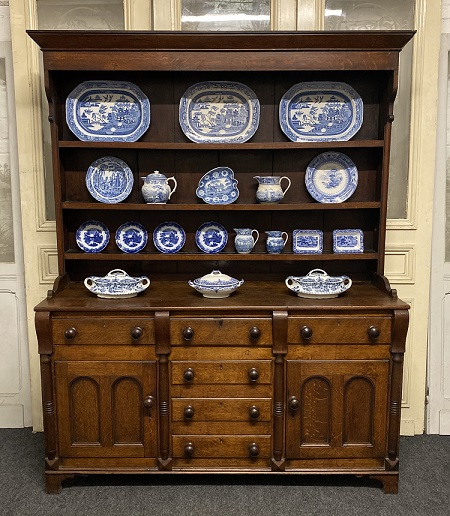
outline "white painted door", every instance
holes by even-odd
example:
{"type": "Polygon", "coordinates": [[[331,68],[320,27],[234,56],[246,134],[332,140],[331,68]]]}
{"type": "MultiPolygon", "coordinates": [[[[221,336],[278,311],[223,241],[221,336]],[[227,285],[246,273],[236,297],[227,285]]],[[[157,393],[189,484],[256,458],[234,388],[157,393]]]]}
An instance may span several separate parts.
{"type": "Polygon", "coordinates": [[[31,425],[31,407],[28,348],[26,326],[26,318],[21,227],[16,133],[11,43],[9,25],[9,5],[0,5],[0,428],[19,428],[31,425]]]}

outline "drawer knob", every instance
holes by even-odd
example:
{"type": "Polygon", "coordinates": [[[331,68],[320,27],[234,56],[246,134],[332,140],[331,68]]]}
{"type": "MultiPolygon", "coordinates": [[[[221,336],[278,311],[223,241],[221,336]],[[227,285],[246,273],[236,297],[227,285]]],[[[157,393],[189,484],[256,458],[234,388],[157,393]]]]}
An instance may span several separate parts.
{"type": "Polygon", "coordinates": [[[251,368],[248,373],[249,380],[252,382],[256,382],[259,378],[259,373],[256,368],[251,368]]]}
{"type": "Polygon", "coordinates": [[[143,400],[143,406],[148,409],[152,409],[154,407],[155,403],[155,399],[153,396],[149,395],[150,396],[146,396],[143,400]]]}
{"type": "Polygon", "coordinates": [[[298,399],[294,396],[291,396],[288,401],[289,408],[291,411],[295,411],[299,409],[300,405],[300,403],[298,399]]]}
{"type": "Polygon", "coordinates": [[[249,414],[250,418],[254,420],[260,417],[260,411],[258,407],[256,406],[251,406],[249,409],[249,414]]]}
{"type": "Polygon", "coordinates": [[[184,380],[187,382],[192,382],[194,378],[195,374],[193,369],[191,368],[189,368],[185,370],[183,374],[184,380]]]}
{"type": "Polygon", "coordinates": [[[144,332],[142,328],[138,326],[132,329],[130,333],[133,340],[137,340],[141,338],[142,337],[144,332]]]}
{"type": "Polygon", "coordinates": [[[249,453],[251,457],[256,457],[260,454],[260,450],[258,445],[255,443],[251,443],[249,446],[249,453]]]}
{"type": "Polygon", "coordinates": [[[367,331],[369,338],[373,339],[377,339],[380,335],[380,331],[378,327],[374,326],[370,326],[367,331]]]}
{"type": "Polygon", "coordinates": [[[301,337],[305,340],[308,340],[312,338],[313,332],[311,328],[305,325],[300,330],[301,337]]]}
{"type": "Polygon", "coordinates": [[[253,326],[249,331],[250,338],[253,340],[256,340],[260,338],[261,334],[261,330],[257,326],[253,326]]]}
{"type": "Polygon", "coordinates": [[[194,409],[193,407],[189,405],[184,408],[183,414],[185,419],[192,419],[194,415],[194,409]]]}
{"type": "Polygon", "coordinates": [[[193,456],[195,451],[194,446],[192,442],[188,442],[185,446],[184,448],[184,452],[185,456],[190,457],[192,457],[193,456]]]}
{"type": "Polygon", "coordinates": [[[77,334],[77,332],[76,328],[72,327],[65,330],[64,335],[67,340],[71,340],[75,338],[77,334]]]}
{"type": "Polygon", "coordinates": [[[189,327],[187,327],[182,330],[182,332],[183,338],[188,341],[192,339],[194,335],[194,331],[193,328],[189,327]]]}

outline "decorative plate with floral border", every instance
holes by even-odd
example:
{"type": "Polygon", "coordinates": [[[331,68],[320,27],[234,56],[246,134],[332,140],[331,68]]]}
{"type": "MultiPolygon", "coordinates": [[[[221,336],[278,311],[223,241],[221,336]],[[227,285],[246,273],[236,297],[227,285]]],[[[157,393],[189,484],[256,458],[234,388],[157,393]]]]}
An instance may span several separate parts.
{"type": "Polygon", "coordinates": [[[180,225],[174,222],[165,222],[156,227],[153,233],[153,242],[155,246],[160,252],[172,254],[181,250],[185,243],[186,239],[185,231],[183,229],[180,225]]]}
{"type": "Polygon", "coordinates": [[[227,245],[228,235],[226,229],[221,224],[214,222],[206,222],[198,228],[195,237],[196,243],[200,250],[206,253],[218,253],[227,245]]]}
{"type": "Polygon", "coordinates": [[[126,253],[137,253],[144,249],[147,243],[148,238],[148,234],[144,226],[136,222],[128,222],[121,225],[117,230],[115,236],[116,243],[119,249],[126,253]]]}
{"type": "Polygon", "coordinates": [[[97,253],[105,249],[109,242],[110,238],[110,233],[106,225],[99,221],[93,220],[89,220],[80,225],[76,232],[76,243],[80,249],[88,253],[97,253]]]}

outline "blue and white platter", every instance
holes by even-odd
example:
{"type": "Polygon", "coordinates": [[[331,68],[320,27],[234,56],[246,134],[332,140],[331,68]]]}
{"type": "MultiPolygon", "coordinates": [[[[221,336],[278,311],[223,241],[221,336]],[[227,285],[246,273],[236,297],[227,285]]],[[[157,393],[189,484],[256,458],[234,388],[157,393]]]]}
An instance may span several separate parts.
{"type": "Polygon", "coordinates": [[[363,231],[360,229],[341,229],[333,231],[333,253],[364,253],[364,240],[363,231]]]}
{"type": "Polygon", "coordinates": [[[153,233],[153,242],[155,246],[160,252],[172,254],[181,250],[185,243],[186,239],[185,231],[183,229],[180,225],[174,222],[165,222],[156,227],[153,233]]]}
{"type": "Polygon", "coordinates": [[[80,225],[76,232],[76,243],[80,249],[88,253],[97,253],[102,251],[108,245],[110,238],[110,233],[106,225],[99,221],[93,220],[89,220],[80,225]]]}
{"type": "Polygon", "coordinates": [[[320,230],[302,230],[298,229],[293,231],[293,252],[297,254],[317,254],[323,252],[323,232],[320,230]]]}
{"type": "Polygon", "coordinates": [[[116,141],[135,142],[147,131],[150,123],[150,104],[149,100],[139,87],[130,82],[106,80],[102,81],[87,81],[80,84],[71,92],[66,100],[66,121],[71,131],[82,141],[116,141]]]}
{"type": "Polygon", "coordinates": [[[199,227],[195,236],[195,240],[197,245],[200,250],[206,253],[218,253],[227,245],[228,235],[226,229],[221,224],[214,222],[206,222],[199,227]]]}
{"type": "Polygon", "coordinates": [[[239,82],[221,81],[206,81],[194,84],[187,89],[180,100],[179,113],[179,123],[185,135],[192,141],[198,143],[241,143],[250,139],[258,129],[260,113],[260,105],[255,93],[247,86],[239,82]]]}
{"type": "Polygon", "coordinates": [[[291,141],[297,142],[320,141],[346,141],[353,137],[359,130],[363,121],[363,103],[361,97],[350,85],[340,82],[319,81],[315,82],[304,82],[293,85],[283,96],[279,106],[279,118],[281,129],[291,141]]]}
{"type": "Polygon", "coordinates": [[[340,203],[348,199],[355,192],[358,182],[358,171],[353,161],[343,153],[330,151],[322,153],[312,160],[306,169],[305,180],[306,187],[311,196],[320,203],[340,203]]]}
{"type": "Polygon", "coordinates": [[[136,222],[128,222],[121,225],[117,230],[115,236],[116,243],[119,249],[125,253],[130,253],[130,254],[139,252],[145,248],[148,238],[148,234],[144,226],[136,222]]]}
{"type": "Polygon", "coordinates": [[[97,200],[104,203],[117,203],[127,198],[131,192],[134,181],[132,171],[124,161],[118,158],[110,156],[105,156],[94,161],[89,167],[87,171],[85,180],[87,189],[92,196],[97,200]]]}
{"type": "Polygon", "coordinates": [[[234,177],[234,171],[228,167],[216,167],[205,174],[200,180],[196,191],[196,195],[208,204],[219,205],[231,204],[239,197],[239,191],[237,187],[238,182],[234,177]]]}
{"type": "Polygon", "coordinates": [[[91,276],[85,278],[84,283],[85,287],[91,292],[95,294],[100,298],[111,299],[119,299],[135,297],[141,292],[145,290],[150,284],[149,278],[145,276],[135,277],[130,276],[124,271],[120,269],[111,270],[105,277],[91,276]]]}

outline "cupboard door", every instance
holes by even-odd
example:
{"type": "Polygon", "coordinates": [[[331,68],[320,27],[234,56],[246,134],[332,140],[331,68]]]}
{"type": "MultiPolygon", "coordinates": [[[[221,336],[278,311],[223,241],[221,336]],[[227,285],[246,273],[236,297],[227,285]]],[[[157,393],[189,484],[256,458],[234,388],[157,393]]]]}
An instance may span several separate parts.
{"type": "Polygon", "coordinates": [[[287,361],[287,378],[286,455],[288,459],[325,458],[363,458],[384,457],[386,453],[385,444],[388,398],[389,360],[384,360],[370,361],[287,361]]]}
{"type": "Polygon", "coordinates": [[[63,457],[155,457],[157,453],[157,442],[156,419],[157,412],[156,391],[156,362],[120,362],[94,361],[76,362],[60,361],[55,363],[56,396],[60,445],[59,455],[63,457]]]}

